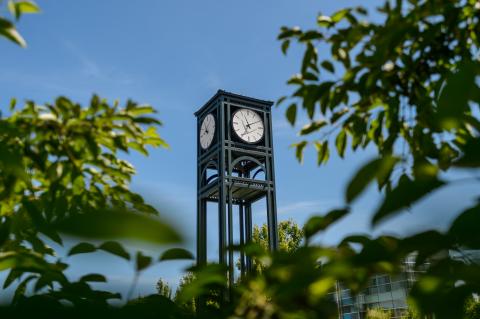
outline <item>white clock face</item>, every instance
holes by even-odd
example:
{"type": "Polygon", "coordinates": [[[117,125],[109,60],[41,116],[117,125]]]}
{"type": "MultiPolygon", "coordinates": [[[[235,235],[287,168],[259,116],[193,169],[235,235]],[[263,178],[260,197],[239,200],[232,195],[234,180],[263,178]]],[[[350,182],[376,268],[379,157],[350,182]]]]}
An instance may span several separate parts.
{"type": "Polygon", "coordinates": [[[258,113],[254,111],[247,109],[239,109],[233,114],[232,121],[233,130],[240,139],[248,143],[257,143],[263,138],[264,134],[264,125],[262,119],[258,113]]]}
{"type": "Polygon", "coordinates": [[[203,120],[201,125],[200,132],[200,144],[202,148],[204,150],[208,148],[212,143],[215,133],[215,119],[213,115],[212,114],[208,114],[203,120]]]}

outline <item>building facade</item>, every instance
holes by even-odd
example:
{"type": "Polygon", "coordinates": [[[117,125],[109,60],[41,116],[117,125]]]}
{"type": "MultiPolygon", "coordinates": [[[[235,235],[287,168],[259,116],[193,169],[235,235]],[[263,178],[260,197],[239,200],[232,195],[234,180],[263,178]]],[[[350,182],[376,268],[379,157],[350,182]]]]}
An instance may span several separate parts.
{"type": "MultiPolygon", "coordinates": [[[[421,273],[425,272],[429,264],[427,263],[419,267],[415,267],[416,255],[410,255],[404,262],[402,266],[402,272],[393,276],[382,274],[375,275],[370,279],[368,287],[360,293],[354,296],[350,291],[338,283],[335,293],[335,297],[339,311],[339,319],[364,319],[368,310],[374,308],[380,308],[391,311],[392,315],[391,319],[400,319],[408,308],[407,300],[409,291],[421,273]]],[[[448,252],[450,258],[462,261],[468,264],[473,263],[480,264],[480,250],[458,250],[448,252]]]]}

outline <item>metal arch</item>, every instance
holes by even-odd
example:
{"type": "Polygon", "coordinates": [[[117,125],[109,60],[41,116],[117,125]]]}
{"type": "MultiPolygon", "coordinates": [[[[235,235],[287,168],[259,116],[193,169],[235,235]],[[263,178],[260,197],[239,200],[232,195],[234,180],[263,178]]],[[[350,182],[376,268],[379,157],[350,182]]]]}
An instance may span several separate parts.
{"type": "Polygon", "coordinates": [[[213,180],[218,179],[219,175],[220,174],[215,174],[206,179],[205,184],[206,185],[207,185],[213,180]]]}
{"type": "Polygon", "coordinates": [[[262,173],[266,174],[265,169],[262,167],[260,167],[253,175],[251,178],[254,179],[256,179],[256,177],[260,172],[264,172],[262,173]]]}
{"type": "Polygon", "coordinates": [[[231,166],[234,167],[240,162],[243,161],[251,161],[259,165],[261,169],[265,170],[265,168],[263,164],[261,162],[254,158],[250,156],[241,156],[232,162],[231,166]]]}
{"type": "Polygon", "coordinates": [[[216,162],[212,160],[208,162],[207,163],[201,172],[202,180],[202,185],[206,185],[213,179],[210,179],[214,176],[218,177],[219,174],[217,174],[213,175],[206,179],[205,176],[207,169],[212,168],[216,169],[218,172],[218,166],[216,162]]]}

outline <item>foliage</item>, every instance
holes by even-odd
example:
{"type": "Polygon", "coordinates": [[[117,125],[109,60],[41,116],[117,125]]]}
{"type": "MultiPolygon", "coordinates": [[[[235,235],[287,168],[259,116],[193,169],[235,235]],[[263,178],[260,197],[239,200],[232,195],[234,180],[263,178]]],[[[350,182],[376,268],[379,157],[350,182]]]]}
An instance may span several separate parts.
{"type": "MultiPolygon", "coordinates": [[[[480,64],[478,60],[480,8],[477,1],[415,0],[398,2],[386,1],[378,9],[377,18],[367,21],[368,11],[361,7],[343,9],[330,16],[318,15],[317,28],[309,30],[284,27],[279,36],[285,54],[292,43],[299,43],[305,50],[299,73],[287,82],[296,88],[290,97],[282,97],[279,103],[290,100],[286,113],[287,118],[293,125],[297,122],[299,111],[305,111],[310,121],[300,130],[300,136],[311,139],[302,140],[295,145],[297,158],[301,161],[308,144],[315,144],[320,165],[328,160],[331,143],[340,157],[345,157],[349,148],[352,152],[367,147],[378,152],[378,157],[363,166],[350,181],[345,194],[346,204],[350,205],[373,180],[386,195],[373,216],[371,225],[375,226],[425,198],[431,193],[457,183],[452,174],[440,174],[453,168],[476,169],[480,166],[480,122],[478,117],[480,64]],[[331,58],[318,56],[318,47],[331,51],[331,58]]],[[[458,249],[480,249],[477,233],[480,214],[478,201],[458,214],[446,232],[427,231],[404,238],[384,236],[372,239],[364,236],[352,236],[345,238],[338,248],[344,249],[352,244],[360,244],[361,250],[348,252],[353,255],[345,259],[329,258],[324,268],[350,269],[362,275],[353,280],[339,271],[322,279],[323,288],[336,279],[346,280],[354,288],[363,284],[364,275],[377,266],[388,272],[394,272],[400,257],[418,251],[417,266],[430,257],[437,256],[425,275],[414,285],[410,297],[422,315],[434,315],[438,318],[458,318],[462,316],[464,303],[473,293],[477,293],[480,281],[478,265],[464,263],[439,253],[458,249]]],[[[311,227],[319,226],[319,221],[312,220],[311,227]]]]}
{"type": "MultiPolygon", "coordinates": [[[[1,233],[0,250],[0,270],[11,270],[3,287],[7,288],[17,279],[21,280],[16,289],[14,303],[18,303],[29,285],[33,285],[34,291],[57,300],[66,299],[75,304],[88,301],[100,303],[120,295],[92,290],[89,283],[106,281],[105,277],[97,274],[86,275],[77,282],[71,282],[63,273],[69,265],[58,258],[51,244],[64,245],[58,231],[91,238],[103,238],[107,239],[130,238],[159,243],[178,242],[181,237],[166,224],[147,216],[158,213],[153,207],[145,203],[141,196],[130,191],[127,186],[135,171],[132,165],[118,157],[118,151],[127,152],[132,148],[146,154],[146,146],[166,146],[165,142],[157,135],[155,127],[159,122],[149,115],[154,108],[129,101],[123,108],[116,103],[110,105],[95,95],[86,108],[63,97],[57,98],[53,104],[38,105],[30,101],[18,111],[12,102],[12,114],[8,117],[0,119],[0,148],[3,155],[1,159],[0,198],[1,233]],[[78,291],[78,295],[67,293],[72,290],[78,291]],[[157,232],[162,230],[160,237],[157,232]]],[[[101,250],[129,260],[131,255],[117,242],[108,241],[97,246],[87,243],[80,243],[70,249],[69,256],[101,250]]],[[[138,273],[151,264],[148,258],[137,252],[136,263],[138,273]]]]}
{"type": "Polygon", "coordinates": [[[465,318],[468,319],[479,319],[480,317],[480,301],[477,299],[472,299],[468,301],[466,307],[466,314],[465,318]]]}
{"type": "Polygon", "coordinates": [[[391,317],[391,313],[390,311],[384,310],[381,308],[373,308],[367,310],[366,319],[390,319],[391,317]]]}

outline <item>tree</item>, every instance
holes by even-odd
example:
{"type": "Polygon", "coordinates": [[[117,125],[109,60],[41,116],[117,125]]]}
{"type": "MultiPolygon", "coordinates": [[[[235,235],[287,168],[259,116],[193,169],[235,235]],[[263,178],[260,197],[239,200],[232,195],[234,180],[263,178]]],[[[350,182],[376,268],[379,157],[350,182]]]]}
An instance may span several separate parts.
{"type": "MultiPolygon", "coordinates": [[[[298,249],[300,246],[304,237],[304,233],[302,229],[293,220],[289,219],[289,220],[279,222],[278,225],[279,251],[286,252],[292,252],[298,249]]],[[[260,226],[254,224],[252,235],[252,242],[259,244],[266,252],[269,248],[268,239],[268,227],[266,223],[265,223],[260,226]]],[[[253,258],[253,266],[256,271],[261,271],[263,267],[261,261],[257,258],[253,258]]],[[[240,269],[240,261],[238,260],[236,264],[238,269],[240,269]]]]}
{"type": "Polygon", "coordinates": [[[367,310],[366,319],[390,319],[391,317],[391,312],[383,309],[381,308],[373,308],[367,310]]]}
{"type": "Polygon", "coordinates": [[[191,284],[194,281],[195,277],[193,273],[191,272],[187,272],[180,280],[178,287],[175,293],[174,300],[180,307],[188,311],[189,313],[194,314],[196,310],[196,303],[194,298],[191,298],[186,300],[181,297],[183,292],[185,288],[191,284]]]}
{"type": "Polygon", "coordinates": [[[157,281],[156,288],[158,294],[168,298],[168,299],[172,299],[172,290],[168,283],[163,280],[164,279],[160,279],[157,281]]]}
{"type": "MultiPolygon", "coordinates": [[[[354,174],[345,192],[346,209],[334,211],[307,223],[311,234],[324,229],[349,212],[349,206],[371,182],[375,181],[386,196],[371,218],[373,227],[423,199],[429,194],[458,182],[452,174],[440,174],[455,169],[478,169],[480,165],[480,123],[478,112],[480,89],[477,79],[480,74],[479,51],[479,6],[477,1],[418,0],[408,1],[386,1],[379,7],[377,19],[368,19],[368,11],[361,7],[343,9],[329,16],[320,14],[317,18],[317,27],[309,30],[283,27],[279,36],[284,54],[293,43],[298,43],[305,49],[299,72],[287,82],[295,88],[292,95],[280,98],[279,104],[290,99],[285,115],[292,125],[296,123],[298,111],[304,111],[309,118],[308,123],[298,132],[303,139],[294,145],[300,163],[307,145],[313,144],[317,152],[318,164],[326,164],[330,155],[330,149],[334,147],[340,157],[348,156],[347,148],[354,152],[367,146],[377,151],[378,157],[366,164],[354,174]],[[331,54],[319,55],[319,48],[324,49],[331,54]]],[[[357,273],[385,270],[393,272],[401,258],[412,252],[417,252],[417,265],[439,253],[458,248],[480,249],[477,233],[480,220],[480,205],[476,202],[459,213],[445,234],[432,229],[404,238],[385,236],[373,239],[366,236],[349,236],[343,240],[337,249],[349,251],[352,245],[360,245],[360,251],[349,252],[341,258],[325,255],[328,261],[324,267],[324,277],[317,287],[322,292],[337,279],[345,280],[355,290],[364,283],[364,276],[351,277],[346,271],[351,264],[357,273]]],[[[458,318],[463,315],[465,301],[478,291],[478,277],[468,274],[479,273],[479,265],[469,265],[452,259],[444,253],[427,271],[412,288],[411,296],[422,315],[434,315],[438,318],[458,318]],[[464,285],[455,285],[460,280],[464,285]]],[[[473,178],[469,181],[474,184],[477,180],[473,178]]]]}
{"type": "Polygon", "coordinates": [[[473,299],[473,298],[467,302],[466,309],[466,314],[465,318],[468,319],[480,319],[480,301],[477,299],[473,299]]]}

